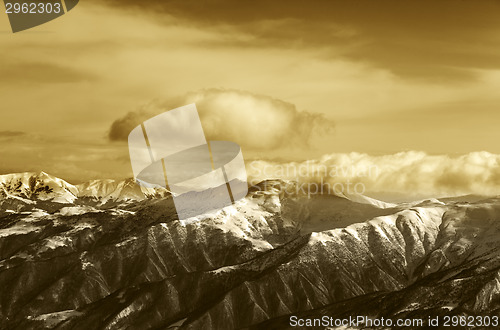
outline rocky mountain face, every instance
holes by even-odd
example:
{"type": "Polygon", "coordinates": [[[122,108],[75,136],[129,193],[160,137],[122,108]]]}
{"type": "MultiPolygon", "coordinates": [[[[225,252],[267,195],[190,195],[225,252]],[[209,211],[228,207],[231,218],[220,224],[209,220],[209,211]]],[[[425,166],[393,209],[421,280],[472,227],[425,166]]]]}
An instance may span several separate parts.
{"type": "Polygon", "coordinates": [[[284,329],[290,326],[290,316],[307,317],[345,317],[362,315],[381,318],[420,318],[425,321],[431,316],[456,315],[477,316],[500,315],[500,199],[494,198],[469,201],[465,199],[430,200],[396,205],[378,202],[361,196],[307,195],[286,193],[294,183],[279,181],[266,181],[250,189],[247,197],[226,208],[183,221],[178,220],[169,192],[156,190],[145,191],[132,182],[96,181],[82,185],[74,186],[45,174],[30,173],[0,177],[0,329],[284,329]]]}

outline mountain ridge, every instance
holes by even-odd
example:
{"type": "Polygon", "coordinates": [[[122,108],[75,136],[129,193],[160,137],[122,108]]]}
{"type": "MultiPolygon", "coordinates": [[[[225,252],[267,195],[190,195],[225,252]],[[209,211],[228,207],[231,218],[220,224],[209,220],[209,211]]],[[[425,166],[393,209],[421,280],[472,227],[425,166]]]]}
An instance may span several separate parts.
{"type": "Polygon", "coordinates": [[[169,194],[168,190],[163,188],[147,188],[136,184],[134,178],[129,178],[122,180],[107,179],[101,180],[93,180],[75,185],[71,184],[64,180],[41,171],[42,172],[24,172],[0,175],[0,197],[18,197],[28,199],[50,200],[54,202],[65,203],[73,203],[77,199],[83,197],[95,198],[105,202],[111,199],[119,201],[128,199],[133,200],[142,200],[149,197],[155,196],[159,196],[163,197],[169,194]]]}
{"type": "MultiPolygon", "coordinates": [[[[0,214],[0,323],[0,329],[74,329],[107,328],[155,329],[162,328],[183,329],[288,328],[287,321],[290,315],[318,317],[325,315],[339,317],[362,315],[381,318],[418,317],[424,320],[437,315],[500,316],[500,198],[490,198],[477,201],[429,200],[389,205],[367,199],[333,195],[288,194],[290,181],[268,180],[251,187],[247,196],[230,206],[185,220],[178,220],[171,196],[116,203],[110,199],[100,206],[85,200],[101,190],[107,197],[124,188],[107,181],[106,189],[95,181],[88,185],[89,196],[80,197],[70,204],[32,200],[22,209],[0,214]]],[[[4,201],[20,201],[13,197],[4,201]]]]}

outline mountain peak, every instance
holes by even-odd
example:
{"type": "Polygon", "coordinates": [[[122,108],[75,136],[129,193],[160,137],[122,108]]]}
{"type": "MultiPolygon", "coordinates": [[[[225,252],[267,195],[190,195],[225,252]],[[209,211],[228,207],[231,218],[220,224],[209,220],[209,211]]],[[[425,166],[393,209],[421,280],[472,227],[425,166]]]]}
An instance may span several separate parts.
{"type": "Polygon", "coordinates": [[[0,175],[0,186],[3,193],[4,197],[19,197],[28,199],[51,200],[57,202],[68,203],[72,202],[76,199],[77,191],[76,187],[61,179],[42,171],[38,172],[26,172],[0,175]]]}
{"type": "Polygon", "coordinates": [[[73,203],[77,199],[83,197],[92,198],[104,203],[110,200],[120,201],[127,200],[142,200],[149,197],[166,197],[169,193],[166,189],[152,188],[145,188],[137,184],[133,178],[129,178],[122,180],[107,179],[101,180],[93,180],[77,185],[72,185],[64,180],[43,171],[38,172],[25,172],[0,175],[0,198],[22,198],[32,200],[40,200],[44,201],[49,200],[53,202],[66,203],[73,203]]]}

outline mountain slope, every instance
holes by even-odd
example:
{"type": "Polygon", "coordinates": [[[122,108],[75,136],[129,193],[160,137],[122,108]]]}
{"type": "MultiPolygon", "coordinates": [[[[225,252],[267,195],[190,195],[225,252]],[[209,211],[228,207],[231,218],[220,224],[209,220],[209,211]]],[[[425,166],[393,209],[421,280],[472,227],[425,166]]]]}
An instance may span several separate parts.
{"type": "Polygon", "coordinates": [[[31,172],[27,172],[25,173],[21,173],[0,175],[0,197],[17,197],[29,199],[35,199],[46,200],[53,199],[55,202],[68,203],[74,202],[78,194],[78,188],[70,184],[63,180],[50,175],[44,172],[37,173],[31,172]]]}
{"type": "Polygon", "coordinates": [[[427,317],[431,315],[499,315],[500,280],[500,199],[492,198],[474,203],[429,201],[390,205],[357,196],[349,196],[289,194],[291,182],[271,180],[250,188],[247,197],[226,208],[184,221],[177,220],[172,199],[168,196],[110,204],[109,200],[122,198],[118,191],[129,191],[126,184],[120,186],[110,182],[93,182],[78,190],[90,191],[88,196],[81,196],[72,204],[62,204],[49,211],[40,210],[37,204],[29,211],[5,213],[0,219],[0,323],[5,329],[87,329],[92,328],[137,329],[179,328],[184,329],[287,328],[289,315],[310,316],[369,315],[375,317],[427,317]],[[99,195],[107,198],[106,207],[96,207],[93,198],[99,195]]]}

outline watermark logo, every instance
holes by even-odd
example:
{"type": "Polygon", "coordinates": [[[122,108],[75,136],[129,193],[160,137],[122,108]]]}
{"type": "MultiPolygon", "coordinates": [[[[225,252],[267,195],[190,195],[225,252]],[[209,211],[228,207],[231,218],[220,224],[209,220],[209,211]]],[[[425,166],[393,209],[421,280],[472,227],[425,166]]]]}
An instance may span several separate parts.
{"type": "Polygon", "coordinates": [[[74,8],[79,2],[79,0],[4,0],[5,8],[5,12],[8,16],[12,30],[14,33],[29,29],[48,22],[63,15],[74,8]]]}
{"type": "MultiPolygon", "coordinates": [[[[277,163],[270,163],[263,161],[253,161],[249,167],[249,182],[251,186],[266,186],[260,183],[269,178],[278,178],[294,184],[284,184],[279,186],[280,193],[293,196],[302,195],[311,198],[312,195],[317,195],[330,194],[343,196],[362,195],[367,191],[367,184],[373,186],[381,172],[378,166],[374,164],[349,164],[323,163],[315,161],[308,161],[301,163],[292,162],[283,164],[277,163]]],[[[271,180],[270,184],[276,188],[276,186],[271,180]]]]}
{"type": "Polygon", "coordinates": [[[240,147],[235,143],[227,141],[207,141],[205,136],[195,104],[191,104],[162,113],[145,121],[131,131],[128,138],[128,142],[131,164],[136,182],[145,187],[163,187],[172,192],[175,206],[179,219],[182,220],[230,205],[245,196],[248,192],[247,177],[244,161],[240,147]]]}

